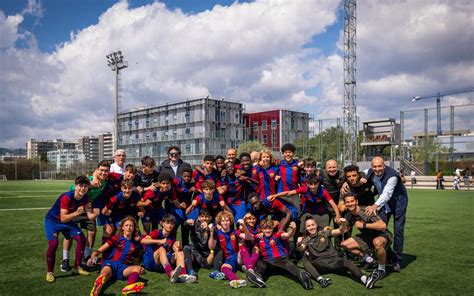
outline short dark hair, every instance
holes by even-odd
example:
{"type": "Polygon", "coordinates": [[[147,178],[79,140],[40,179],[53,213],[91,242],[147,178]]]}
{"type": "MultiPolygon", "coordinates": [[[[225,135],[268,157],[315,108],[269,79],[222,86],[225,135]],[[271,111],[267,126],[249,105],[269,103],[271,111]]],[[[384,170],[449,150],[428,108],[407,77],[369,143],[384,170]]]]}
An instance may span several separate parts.
{"type": "Polygon", "coordinates": [[[292,151],[293,152],[297,151],[296,150],[296,148],[294,144],[290,143],[288,143],[284,144],[281,148],[281,152],[283,153],[288,150],[292,151]]]}
{"type": "Polygon", "coordinates": [[[345,167],[344,168],[344,174],[348,172],[356,171],[359,172],[359,167],[355,165],[349,165],[345,167]]]}
{"type": "Polygon", "coordinates": [[[203,159],[204,162],[208,161],[215,162],[215,160],[214,156],[210,155],[205,155],[203,159]]]}
{"type": "Polygon", "coordinates": [[[105,167],[109,167],[110,169],[110,162],[107,160],[103,160],[99,162],[97,166],[97,168],[102,167],[100,166],[105,167]]]}
{"type": "Polygon", "coordinates": [[[169,214],[165,214],[162,219],[161,222],[165,223],[166,222],[174,224],[176,224],[176,220],[175,215],[167,213],[169,214]]]}
{"type": "Polygon", "coordinates": [[[167,181],[171,183],[173,179],[171,175],[170,174],[166,172],[163,172],[159,174],[157,181],[160,182],[167,181]]]}
{"type": "Polygon", "coordinates": [[[185,172],[192,174],[191,175],[193,174],[193,170],[189,167],[185,167],[182,169],[182,173],[186,173],[185,172]]]}
{"type": "Polygon", "coordinates": [[[126,173],[127,172],[130,172],[135,174],[137,171],[137,170],[134,164],[127,164],[125,168],[126,173]]]}
{"type": "Polygon", "coordinates": [[[239,155],[239,159],[240,159],[246,156],[250,158],[251,158],[250,154],[247,152],[243,152],[239,155]]]}
{"type": "Polygon", "coordinates": [[[356,194],[352,192],[346,192],[348,193],[344,193],[342,196],[343,201],[345,201],[346,198],[351,196],[355,198],[353,199],[356,199],[357,201],[358,198],[356,194]]]}
{"type": "Polygon", "coordinates": [[[148,167],[154,167],[156,163],[155,164],[155,160],[152,157],[147,155],[148,156],[144,156],[141,160],[141,164],[148,167]]]}
{"type": "Polygon", "coordinates": [[[75,178],[75,185],[79,185],[77,184],[84,185],[90,185],[90,181],[88,177],[81,175],[75,178]]]}
{"type": "Polygon", "coordinates": [[[180,152],[181,154],[181,151],[179,147],[177,146],[170,146],[167,151],[167,155],[168,154],[172,151],[170,150],[177,150],[179,154],[180,152]]]}
{"type": "Polygon", "coordinates": [[[309,174],[306,179],[306,183],[309,184],[314,184],[319,183],[321,182],[321,178],[315,174],[309,174]]]}
{"type": "Polygon", "coordinates": [[[209,210],[206,208],[201,208],[199,212],[199,216],[211,216],[209,210]]]}
{"type": "Polygon", "coordinates": [[[217,155],[214,159],[214,161],[218,161],[216,160],[220,159],[225,161],[227,159],[222,155],[217,155]]]}
{"type": "Polygon", "coordinates": [[[308,165],[316,167],[317,165],[316,160],[315,160],[312,158],[308,158],[304,160],[304,166],[308,166],[308,165]]]}
{"type": "Polygon", "coordinates": [[[201,188],[204,189],[208,188],[211,189],[215,189],[216,185],[215,187],[215,182],[212,180],[206,180],[202,183],[201,188]]]}
{"type": "Polygon", "coordinates": [[[124,188],[129,188],[133,187],[134,183],[133,184],[133,180],[123,180],[121,184],[121,188],[126,187],[124,188]]]}

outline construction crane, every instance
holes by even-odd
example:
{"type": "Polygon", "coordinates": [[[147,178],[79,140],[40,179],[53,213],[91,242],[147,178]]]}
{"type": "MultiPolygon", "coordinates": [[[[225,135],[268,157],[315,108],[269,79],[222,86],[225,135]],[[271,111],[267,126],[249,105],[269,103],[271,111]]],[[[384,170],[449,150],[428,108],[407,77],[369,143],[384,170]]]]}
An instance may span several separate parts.
{"type": "Polygon", "coordinates": [[[422,96],[414,96],[412,99],[413,102],[418,100],[425,99],[436,98],[437,108],[437,134],[438,136],[442,134],[441,125],[441,98],[445,96],[452,95],[460,94],[463,93],[472,92],[474,91],[474,87],[467,87],[460,89],[447,91],[439,92],[435,94],[428,95],[422,96]]]}

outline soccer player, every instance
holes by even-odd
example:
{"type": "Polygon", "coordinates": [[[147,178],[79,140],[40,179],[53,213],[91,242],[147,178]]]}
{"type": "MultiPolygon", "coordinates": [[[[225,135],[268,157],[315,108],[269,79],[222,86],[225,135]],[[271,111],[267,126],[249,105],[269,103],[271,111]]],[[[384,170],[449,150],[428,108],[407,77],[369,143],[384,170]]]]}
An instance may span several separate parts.
{"type": "Polygon", "coordinates": [[[255,271],[257,276],[261,277],[269,274],[268,271],[275,270],[286,273],[297,279],[300,284],[307,290],[313,288],[311,280],[311,276],[308,272],[297,267],[289,258],[289,238],[294,236],[296,226],[295,222],[291,222],[289,227],[286,232],[279,231],[275,233],[273,221],[268,219],[261,222],[262,233],[254,236],[253,237],[261,253],[263,261],[258,261],[255,271]]]}
{"type": "Polygon", "coordinates": [[[253,173],[253,166],[250,159],[250,154],[246,152],[244,152],[240,154],[239,158],[240,160],[240,164],[236,164],[235,167],[237,171],[236,174],[238,176],[243,175],[250,178],[248,183],[244,185],[246,201],[247,199],[248,201],[248,197],[251,192],[256,192],[259,182],[256,180],[252,178],[254,178],[253,173]]]}
{"type": "Polygon", "coordinates": [[[159,223],[161,219],[165,214],[165,210],[163,208],[163,200],[169,200],[173,203],[176,208],[186,208],[181,204],[179,204],[176,191],[172,185],[172,178],[170,174],[165,172],[160,174],[157,180],[156,186],[159,188],[152,186],[156,189],[146,191],[138,204],[139,207],[145,207],[145,212],[144,217],[142,221],[145,233],[149,234],[152,230],[157,229],[159,223]]]}
{"type": "Polygon", "coordinates": [[[277,197],[300,194],[302,208],[300,222],[301,220],[300,233],[303,233],[305,228],[304,223],[307,216],[312,216],[322,228],[329,225],[330,219],[330,213],[327,204],[331,206],[336,216],[336,221],[338,221],[341,217],[337,206],[325,188],[320,183],[320,178],[314,174],[307,176],[307,186],[300,187],[295,190],[279,192],[278,194],[267,197],[270,201],[277,197]]]}
{"type": "Polygon", "coordinates": [[[332,244],[330,238],[334,236],[340,235],[345,232],[347,224],[343,223],[340,228],[332,230],[329,226],[322,229],[318,229],[318,224],[312,216],[307,216],[304,222],[305,230],[304,236],[298,238],[297,249],[305,254],[302,262],[304,267],[320,285],[323,288],[328,287],[331,283],[330,279],[321,277],[321,274],[333,273],[342,274],[349,272],[364,284],[368,289],[372,288],[375,282],[367,277],[353,262],[343,257],[339,257],[332,244]]]}
{"type": "MultiPolygon", "coordinates": [[[[345,185],[342,191],[344,193],[351,191],[357,195],[358,201],[359,206],[366,206],[373,205],[375,201],[374,197],[375,195],[372,190],[373,183],[365,178],[365,174],[359,171],[359,167],[355,165],[349,165],[344,168],[344,173],[348,191],[344,191],[345,185]]],[[[345,211],[344,202],[345,201],[341,200],[338,205],[341,211],[345,211]]]]}
{"type": "Polygon", "coordinates": [[[301,185],[304,186],[306,185],[306,180],[307,176],[312,175],[310,174],[315,174],[319,176],[319,170],[317,169],[317,165],[315,160],[311,158],[308,158],[303,161],[303,170],[300,175],[301,185]]]}
{"type": "Polygon", "coordinates": [[[271,215],[271,219],[277,221],[279,229],[283,229],[287,226],[290,221],[295,218],[291,210],[281,202],[278,198],[271,200],[271,201],[267,198],[262,199],[258,197],[256,193],[251,193],[249,197],[250,211],[261,221],[265,220],[270,218],[269,216],[271,215]]]}
{"type": "Polygon", "coordinates": [[[145,269],[152,271],[165,271],[169,278],[171,283],[195,282],[197,278],[193,275],[188,275],[184,262],[184,254],[181,248],[180,242],[176,240],[174,229],[176,222],[175,217],[171,214],[166,214],[160,223],[162,230],[156,229],[149,234],[142,238],[141,243],[145,246],[145,250],[143,262],[145,269]],[[173,271],[171,264],[176,264],[176,267],[173,271]]]}
{"type": "Polygon", "coordinates": [[[257,181],[258,181],[257,192],[262,199],[263,199],[270,195],[278,192],[278,182],[280,179],[279,172],[279,168],[273,165],[273,156],[271,150],[264,149],[260,154],[260,159],[259,164],[253,166],[252,171],[252,178],[257,181]]]}
{"type": "Polygon", "coordinates": [[[116,229],[119,224],[124,218],[128,216],[132,216],[136,220],[140,217],[144,217],[144,209],[142,208],[140,209],[137,205],[140,200],[140,196],[137,192],[133,191],[133,179],[122,181],[121,188],[121,192],[109,199],[106,205],[102,210],[102,214],[110,217],[105,226],[106,237],[112,237],[114,234],[116,229]]]}
{"type": "Polygon", "coordinates": [[[225,165],[226,174],[221,180],[222,187],[225,191],[224,196],[226,203],[228,207],[231,211],[237,221],[241,219],[245,216],[246,212],[246,206],[245,191],[244,186],[249,183],[250,178],[243,175],[236,176],[236,169],[234,163],[229,160],[225,165]]]}
{"type": "Polygon", "coordinates": [[[190,206],[186,210],[186,214],[188,217],[188,224],[193,224],[193,221],[197,218],[200,208],[207,208],[212,218],[211,221],[213,221],[219,212],[223,210],[224,208],[228,209],[223,197],[215,189],[215,183],[211,180],[207,180],[203,182],[201,189],[202,193],[195,197],[190,206]]]}
{"type": "MultiPolygon", "coordinates": [[[[300,176],[301,172],[301,169],[298,164],[298,160],[293,158],[295,154],[296,149],[295,145],[289,143],[285,143],[281,148],[281,152],[283,155],[283,159],[280,163],[279,167],[280,169],[280,175],[281,179],[278,185],[278,192],[295,190],[300,186],[301,182],[300,176]]],[[[301,212],[301,202],[298,195],[288,195],[283,199],[294,204],[299,214],[301,212]]]]}
{"type": "MultiPolygon", "coordinates": [[[[214,250],[218,239],[220,247],[223,251],[223,262],[221,270],[229,281],[232,288],[239,288],[247,285],[246,281],[238,278],[238,277],[235,273],[238,266],[242,264],[242,258],[240,257],[239,246],[239,239],[253,239],[247,228],[242,225],[243,221],[239,221],[239,230],[232,229],[234,222],[234,218],[231,212],[227,211],[222,211],[217,215],[216,219],[217,225],[221,227],[217,231],[217,237],[212,240],[209,247],[214,250]]],[[[254,271],[247,266],[246,276],[257,281],[263,282],[260,278],[256,276],[254,271]]],[[[244,262],[250,259],[249,258],[245,258],[244,262]]]]}
{"type": "Polygon", "coordinates": [[[154,185],[157,182],[159,174],[155,168],[156,164],[154,159],[149,156],[144,156],[141,160],[141,169],[137,173],[135,177],[134,182],[137,192],[142,195],[146,191],[152,191],[157,189],[154,185]]]}
{"type": "MultiPolygon", "coordinates": [[[[380,217],[375,214],[366,215],[365,207],[359,207],[357,197],[354,193],[346,193],[343,197],[345,205],[348,211],[344,217],[348,224],[348,228],[354,226],[359,229],[360,233],[355,236],[345,240],[341,243],[341,247],[350,252],[361,257],[364,261],[370,248],[374,248],[377,256],[378,268],[374,270],[371,276],[371,281],[376,281],[383,278],[385,274],[386,246],[390,241],[390,235],[384,222],[380,217]]],[[[366,285],[374,285],[369,283],[366,285]]]]}
{"type": "MultiPolygon", "coordinates": [[[[250,270],[255,268],[256,264],[260,257],[259,250],[254,241],[245,240],[240,247],[240,253],[243,254],[242,258],[249,258],[249,261],[244,263],[243,267],[248,266],[250,270]]],[[[247,228],[251,235],[255,236],[261,232],[261,228],[257,221],[257,217],[249,212],[244,216],[243,220],[244,224],[247,228]]]]}
{"type": "Polygon", "coordinates": [[[201,168],[197,166],[193,174],[193,179],[195,180],[197,189],[202,192],[202,186],[203,182],[207,180],[211,180],[215,183],[216,187],[220,194],[224,193],[220,188],[220,180],[221,174],[214,168],[215,158],[211,155],[205,155],[203,159],[203,164],[201,168]]]}
{"type": "Polygon", "coordinates": [[[141,266],[132,264],[137,257],[141,246],[137,239],[139,239],[138,226],[134,218],[129,216],[123,219],[118,226],[118,234],[109,239],[104,244],[91,254],[88,264],[90,267],[97,259],[98,255],[107,251],[108,255],[106,259],[102,261],[102,268],[99,275],[95,281],[92,289],[90,295],[95,296],[99,295],[102,288],[106,282],[110,279],[127,280],[127,284],[122,290],[122,294],[139,293],[145,287],[145,283],[138,281],[141,270],[141,266]]]}
{"type": "Polygon", "coordinates": [[[180,205],[185,204],[186,208],[179,207],[181,208],[172,207],[171,212],[176,217],[177,221],[177,225],[176,232],[179,225],[181,228],[182,241],[183,245],[189,245],[189,229],[186,225],[187,216],[186,214],[186,210],[191,204],[195,194],[200,194],[195,187],[195,183],[191,176],[193,172],[191,168],[183,168],[181,176],[173,179],[173,185],[176,190],[178,199],[180,205]]]}
{"type": "Polygon", "coordinates": [[[199,215],[191,230],[192,245],[185,245],[183,249],[185,257],[185,264],[189,274],[198,276],[193,267],[202,268],[213,269],[209,276],[214,279],[220,280],[225,279],[225,275],[219,271],[222,264],[222,258],[223,254],[221,249],[217,247],[215,250],[210,248],[210,242],[214,241],[215,232],[215,228],[213,224],[211,224],[211,217],[208,210],[205,207],[199,210],[199,215]]]}
{"type": "Polygon", "coordinates": [[[97,212],[93,213],[89,197],[87,195],[90,183],[88,178],[84,176],[78,176],[75,180],[75,186],[74,190],[66,192],[60,195],[51,209],[47,212],[44,224],[46,236],[48,243],[48,249],[46,254],[47,268],[46,282],[55,282],[54,272],[55,256],[58,245],[58,236],[61,231],[66,239],[73,239],[76,241],[75,262],[75,267],[73,272],[82,275],[89,275],[89,273],[81,268],[81,263],[83,255],[85,242],[85,238],[82,232],[72,219],[81,215],[86,211],[88,219],[93,220],[97,217],[97,212]]]}

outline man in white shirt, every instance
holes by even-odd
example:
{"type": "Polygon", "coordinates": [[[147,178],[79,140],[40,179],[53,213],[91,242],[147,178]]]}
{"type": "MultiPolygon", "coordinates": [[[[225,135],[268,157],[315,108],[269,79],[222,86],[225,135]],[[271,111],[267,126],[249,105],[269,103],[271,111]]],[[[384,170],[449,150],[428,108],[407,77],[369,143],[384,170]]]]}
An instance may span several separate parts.
{"type": "Polygon", "coordinates": [[[110,167],[110,172],[113,172],[118,173],[123,175],[125,170],[125,163],[126,157],[125,150],[121,149],[117,149],[114,156],[114,162],[110,167]]]}

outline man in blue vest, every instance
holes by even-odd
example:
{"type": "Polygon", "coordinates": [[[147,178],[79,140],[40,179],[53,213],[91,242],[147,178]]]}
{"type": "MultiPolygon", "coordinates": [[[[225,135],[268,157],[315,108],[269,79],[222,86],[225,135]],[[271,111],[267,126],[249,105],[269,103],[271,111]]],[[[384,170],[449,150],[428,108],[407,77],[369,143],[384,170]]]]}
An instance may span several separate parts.
{"type": "Polygon", "coordinates": [[[366,214],[369,215],[376,212],[379,216],[387,225],[392,215],[394,218],[394,247],[393,271],[400,272],[400,264],[402,259],[404,239],[404,229],[406,218],[406,211],[408,203],[408,197],[406,189],[397,171],[385,165],[383,159],[380,157],[374,157],[371,163],[371,167],[367,173],[367,179],[372,181],[379,196],[374,205],[368,206],[366,208],[366,214]]]}

